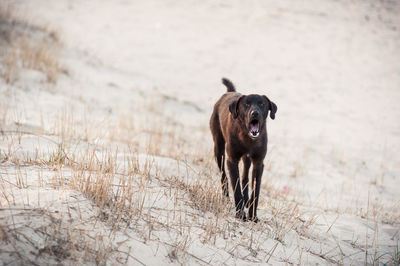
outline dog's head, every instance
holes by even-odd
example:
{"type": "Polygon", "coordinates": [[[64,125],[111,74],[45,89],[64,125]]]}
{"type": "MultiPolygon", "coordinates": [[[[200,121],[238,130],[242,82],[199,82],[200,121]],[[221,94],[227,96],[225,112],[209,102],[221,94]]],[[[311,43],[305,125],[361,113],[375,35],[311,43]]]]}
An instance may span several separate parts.
{"type": "Polygon", "coordinates": [[[258,137],[263,127],[269,113],[271,119],[274,119],[277,111],[277,106],[264,95],[250,94],[252,95],[243,95],[229,105],[229,109],[233,118],[239,120],[243,127],[249,132],[249,136],[254,139],[258,137]]]}

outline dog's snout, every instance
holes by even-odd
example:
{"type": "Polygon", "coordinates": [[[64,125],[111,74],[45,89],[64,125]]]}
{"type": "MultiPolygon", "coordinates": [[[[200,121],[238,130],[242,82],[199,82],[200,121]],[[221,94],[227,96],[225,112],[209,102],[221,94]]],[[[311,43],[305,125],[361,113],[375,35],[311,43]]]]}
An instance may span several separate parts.
{"type": "Polygon", "coordinates": [[[257,117],[259,114],[260,113],[256,110],[253,110],[251,113],[251,117],[257,117]]]}

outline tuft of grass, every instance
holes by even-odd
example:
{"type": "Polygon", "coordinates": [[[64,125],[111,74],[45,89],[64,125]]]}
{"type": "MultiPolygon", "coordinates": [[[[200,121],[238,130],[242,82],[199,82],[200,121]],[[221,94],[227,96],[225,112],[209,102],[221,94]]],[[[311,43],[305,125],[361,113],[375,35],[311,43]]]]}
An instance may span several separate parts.
{"type": "Polygon", "coordinates": [[[400,253],[399,244],[397,241],[397,243],[392,256],[391,261],[385,264],[400,265],[400,253]]]}
{"type": "Polygon", "coordinates": [[[48,162],[50,163],[48,164],[59,165],[61,166],[65,164],[67,157],[66,159],[66,154],[64,148],[64,143],[59,143],[57,146],[57,150],[50,154],[48,162]]]}
{"type": "Polygon", "coordinates": [[[0,2],[0,38],[0,51],[0,59],[1,63],[0,74],[7,83],[12,84],[17,81],[19,73],[22,69],[31,69],[39,71],[45,74],[48,83],[56,83],[60,71],[59,54],[61,45],[58,40],[57,32],[42,28],[31,24],[27,21],[20,18],[15,15],[16,12],[9,2],[0,2]],[[41,37],[35,38],[32,36],[39,36],[41,37]]]}
{"type": "Polygon", "coordinates": [[[193,183],[186,183],[181,179],[177,177],[170,177],[166,180],[174,187],[186,191],[191,204],[191,207],[205,213],[209,212],[217,216],[224,216],[228,214],[230,209],[230,201],[226,197],[222,195],[220,186],[215,186],[215,181],[210,178],[201,177],[194,180],[193,183]]]}
{"type": "Polygon", "coordinates": [[[36,43],[25,39],[17,43],[15,47],[14,46],[11,53],[17,53],[9,59],[12,68],[15,68],[14,63],[20,65],[25,68],[37,70],[43,72],[46,76],[48,82],[52,83],[56,83],[60,70],[59,57],[59,45],[45,40],[36,43]]]}
{"type": "Polygon", "coordinates": [[[60,216],[58,212],[54,212],[39,208],[26,208],[13,210],[12,209],[4,210],[10,212],[6,217],[0,216],[1,219],[7,222],[6,225],[1,225],[0,230],[2,245],[1,249],[3,262],[12,264],[16,262],[23,264],[35,265],[40,264],[85,264],[90,263],[101,264],[105,264],[108,258],[112,253],[114,249],[106,239],[99,235],[95,237],[90,237],[90,232],[79,228],[78,225],[71,226],[64,217],[60,216]],[[25,222],[28,218],[29,223],[25,222]]]}

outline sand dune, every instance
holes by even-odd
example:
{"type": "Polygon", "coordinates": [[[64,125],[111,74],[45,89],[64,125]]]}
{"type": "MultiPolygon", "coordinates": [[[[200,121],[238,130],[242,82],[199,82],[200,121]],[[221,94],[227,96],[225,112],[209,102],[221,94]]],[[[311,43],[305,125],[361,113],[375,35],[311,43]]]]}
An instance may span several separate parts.
{"type": "Polygon", "coordinates": [[[110,265],[209,264],[213,265],[284,264],[399,264],[400,199],[398,191],[400,184],[400,88],[400,5],[395,1],[201,1],[67,1],[19,0],[0,3],[0,126],[0,260],[2,264],[105,264],[110,265]],[[268,120],[269,144],[263,179],[258,224],[236,220],[232,201],[228,202],[221,197],[218,171],[213,158],[213,146],[208,124],[213,104],[225,90],[220,80],[224,76],[230,78],[242,94],[255,93],[268,95],[279,107],[275,120],[268,120]]]}

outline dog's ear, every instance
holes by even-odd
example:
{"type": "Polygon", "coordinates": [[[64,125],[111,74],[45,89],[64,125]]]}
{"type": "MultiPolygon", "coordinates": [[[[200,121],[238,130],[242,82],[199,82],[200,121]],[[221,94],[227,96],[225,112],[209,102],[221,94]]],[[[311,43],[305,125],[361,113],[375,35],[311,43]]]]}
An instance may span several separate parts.
{"type": "Polygon", "coordinates": [[[273,119],[275,119],[275,115],[277,111],[277,105],[273,102],[270,100],[269,99],[269,98],[264,95],[263,96],[269,103],[270,118],[273,119]]]}
{"type": "Polygon", "coordinates": [[[238,114],[239,108],[239,106],[240,100],[245,96],[243,95],[241,96],[236,100],[232,102],[229,106],[229,110],[231,113],[233,118],[236,119],[238,117],[239,113],[238,114]]]}
{"type": "Polygon", "coordinates": [[[270,115],[271,119],[275,119],[275,115],[277,111],[277,106],[274,102],[270,101],[270,115]]]}

